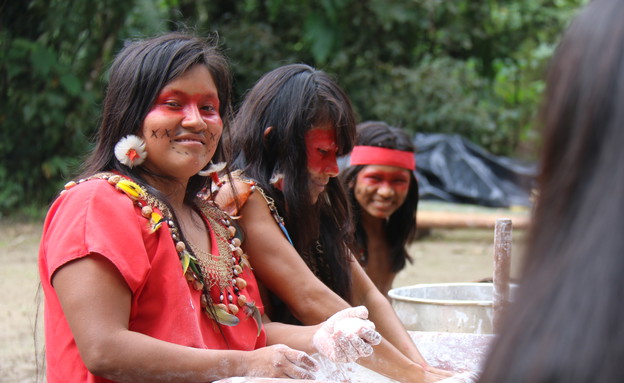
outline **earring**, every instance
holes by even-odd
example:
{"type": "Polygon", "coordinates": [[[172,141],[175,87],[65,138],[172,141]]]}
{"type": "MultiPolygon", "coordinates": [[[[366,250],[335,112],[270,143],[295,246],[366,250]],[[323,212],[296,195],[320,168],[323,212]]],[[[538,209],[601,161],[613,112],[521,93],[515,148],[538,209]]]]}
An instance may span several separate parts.
{"type": "Polygon", "coordinates": [[[269,182],[276,188],[279,190],[283,190],[284,173],[274,172],[269,182]]]}
{"type": "Polygon", "coordinates": [[[224,169],[227,163],[222,162],[214,164],[210,161],[210,166],[206,169],[198,172],[198,176],[210,176],[213,182],[213,186],[215,186],[218,188],[222,186],[223,182],[219,180],[218,173],[224,169]]]}
{"type": "Polygon", "coordinates": [[[119,140],[114,149],[115,156],[120,163],[130,168],[141,165],[145,160],[148,154],[145,148],[145,143],[142,138],[135,135],[127,135],[119,140]]]}

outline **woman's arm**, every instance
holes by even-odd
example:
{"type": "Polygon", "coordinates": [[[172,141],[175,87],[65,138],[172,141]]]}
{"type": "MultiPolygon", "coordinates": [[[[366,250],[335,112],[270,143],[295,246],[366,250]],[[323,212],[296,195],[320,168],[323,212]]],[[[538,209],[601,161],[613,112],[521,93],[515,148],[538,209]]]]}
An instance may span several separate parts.
{"type": "Polygon", "coordinates": [[[353,281],[353,285],[352,292],[354,305],[364,305],[369,308],[369,315],[371,320],[376,324],[378,331],[405,355],[415,362],[426,366],[427,363],[419,351],[395,312],[387,298],[378,290],[359,263],[354,260],[351,263],[351,269],[353,281]]]}
{"type": "MultiPolygon", "coordinates": [[[[289,308],[295,317],[305,324],[310,325],[318,324],[337,312],[350,306],[347,302],[332,291],[315,276],[283,234],[273,218],[265,200],[260,193],[253,193],[241,209],[239,222],[244,231],[245,237],[243,247],[253,267],[254,272],[259,282],[279,297],[289,308]]],[[[404,355],[388,341],[382,340],[371,357],[359,359],[358,363],[401,382],[426,382],[428,377],[423,367],[404,355]]],[[[358,302],[366,303],[371,317],[381,335],[399,341],[403,349],[408,350],[413,349],[418,352],[401,323],[386,319],[384,315],[394,316],[398,320],[387,300],[377,291],[390,312],[381,310],[373,306],[377,301],[372,293],[364,289],[368,284],[361,281],[361,276],[354,275],[354,288],[355,296],[359,297],[358,302]],[[399,328],[391,328],[393,323],[399,328]]],[[[452,375],[446,373],[433,381],[452,375]]],[[[364,274],[372,288],[376,289],[364,274]]],[[[424,365],[424,359],[420,358],[424,365]]]]}
{"type": "Polygon", "coordinates": [[[305,353],[282,346],[269,347],[253,351],[208,350],[193,348],[162,341],[128,329],[131,301],[131,293],[121,275],[110,261],[95,253],[62,266],[53,276],[52,282],[85,365],[95,375],[121,382],[207,382],[231,376],[249,376],[288,377],[308,380],[314,376],[309,369],[310,359],[305,353]]]}
{"type": "Polygon", "coordinates": [[[284,235],[271,214],[266,201],[259,191],[251,194],[246,203],[241,209],[239,222],[245,236],[242,246],[252,265],[254,274],[261,284],[276,295],[288,306],[295,317],[306,325],[314,325],[324,321],[337,312],[350,306],[347,302],[334,293],[314,275],[284,235]]]}
{"type": "Polygon", "coordinates": [[[435,381],[452,376],[453,373],[429,366],[409,335],[393,308],[389,301],[375,286],[359,263],[354,258],[351,265],[353,280],[353,285],[352,292],[354,305],[363,305],[369,308],[369,317],[376,325],[379,332],[395,347],[404,355],[411,360],[424,368],[425,376],[425,381],[435,381]]]}

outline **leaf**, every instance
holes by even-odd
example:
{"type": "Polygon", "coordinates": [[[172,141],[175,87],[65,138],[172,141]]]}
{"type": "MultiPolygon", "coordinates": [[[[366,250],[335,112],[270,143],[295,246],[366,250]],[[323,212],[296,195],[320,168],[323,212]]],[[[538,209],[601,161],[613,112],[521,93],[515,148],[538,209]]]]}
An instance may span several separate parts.
{"type": "Polygon", "coordinates": [[[36,45],[32,52],[31,59],[32,66],[35,73],[40,75],[45,76],[49,75],[53,68],[55,67],[57,60],[56,54],[45,47],[40,45],[36,45]]]}
{"type": "Polygon", "coordinates": [[[334,46],[337,39],[331,25],[326,23],[324,18],[317,14],[314,14],[309,17],[306,20],[304,28],[304,38],[311,46],[312,53],[315,59],[321,63],[326,62],[328,57],[334,46]]]}
{"type": "Polygon", "coordinates": [[[182,256],[182,260],[181,260],[183,271],[183,275],[186,274],[187,271],[190,263],[190,255],[188,251],[184,250],[182,256]]]}
{"type": "Polygon", "coordinates": [[[244,312],[248,318],[249,317],[252,316],[256,322],[258,330],[257,335],[258,336],[260,335],[262,328],[262,320],[261,315],[259,310],[253,302],[247,302],[245,303],[244,312]]]}
{"type": "Polygon", "coordinates": [[[214,310],[206,309],[206,312],[217,322],[224,325],[231,326],[236,326],[240,322],[239,318],[231,314],[219,307],[213,305],[212,308],[214,310]]]}
{"type": "Polygon", "coordinates": [[[74,95],[79,95],[81,92],[81,83],[79,79],[75,75],[71,73],[65,73],[60,76],[60,82],[63,86],[63,87],[69,94],[74,95]]]}

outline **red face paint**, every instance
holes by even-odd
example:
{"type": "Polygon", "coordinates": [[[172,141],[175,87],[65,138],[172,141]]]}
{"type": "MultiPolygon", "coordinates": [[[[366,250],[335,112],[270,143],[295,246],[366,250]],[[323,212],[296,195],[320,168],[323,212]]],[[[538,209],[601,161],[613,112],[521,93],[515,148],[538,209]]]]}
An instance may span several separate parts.
{"type": "Polygon", "coordinates": [[[408,193],[410,184],[410,171],[408,170],[392,166],[380,165],[367,165],[357,174],[354,190],[355,197],[363,211],[374,217],[381,218],[387,218],[391,215],[404,203],[408,193]]]}
{"type": "Polygon", "coordinates": [[[358,182],[369,187],[389,187],[397,192],[408,191],[410,178],[408,170],[396,168],[398,170],[389,170],[373,166],[366,166],[358,175],[358,182]]]}
{"type": "Polygon", "coordinates": [[[208,69],[202,65],[196,65],[169,83],[162,89],[149,113],[145,117],[142,127],[142,137],[146,144],[147,158],[143,166],[155,174],[174,177],[184,182],[208,164],[215,152],[223,129],[219,108],[218,90],[208,69]]]}
{"type": "Polygon", "coordinates": [[[172,89],[161,93],[155,103],[150,113],[160,114],[164,116],[175,117],[186,119],[201,119],[210,124],[222,124],[221,118],[219,112],[219,100],[217,94],[208,94],[202,93],[194,94],[190,94],[180,90],[172,89]]]}
{"type": "Polygon", "coordinates": [[[320,194],[324,191],[329,179],[338,175],[339,170],[336,157],[337,151],[335,128],[328,124],[312,128],[305,133],[306,151],[307,155],[309,178],[309,187],[312,203],[316,203],[320,194]]]}
{"type": "Polygon", "coordinates": [[[335,174],[329,176],[335,176],[338,172],[338,168],[336,156],[337,150],[335,128],[328,129],[323,126],[318,128],[313,128],[306,132],[305,139],[307,152],[308,166],[309,170],[316,173],[322,173],[335,174]]]}

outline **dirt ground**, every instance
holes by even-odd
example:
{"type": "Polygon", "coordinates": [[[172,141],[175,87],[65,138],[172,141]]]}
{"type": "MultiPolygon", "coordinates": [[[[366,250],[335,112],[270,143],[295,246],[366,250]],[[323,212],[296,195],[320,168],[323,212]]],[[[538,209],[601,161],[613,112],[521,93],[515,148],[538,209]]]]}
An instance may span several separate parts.
{"type": "MultiPolygon", "coordinates": [[[[38,284],[37,255],[41,229],[41,223],[15,223],[0,220],[0,380],[5,383],[27,383],[36,382],[37,360],[41,360],[43,345],[42,315],[37,316],[37,310],[42,307],[37,298],[38,284]]],[[[430,234],[412,244],[409,250],[415,261],[399,274],[395,282],[395,287],[405,286],[421,283],[473,282],[491,278],[493,270],[493,246],[494,234],[492,229],[432,229],[430,234]]],[[[522,247],[524,231],[513,230],[512,278],[516,276],[522,247]]]]}

